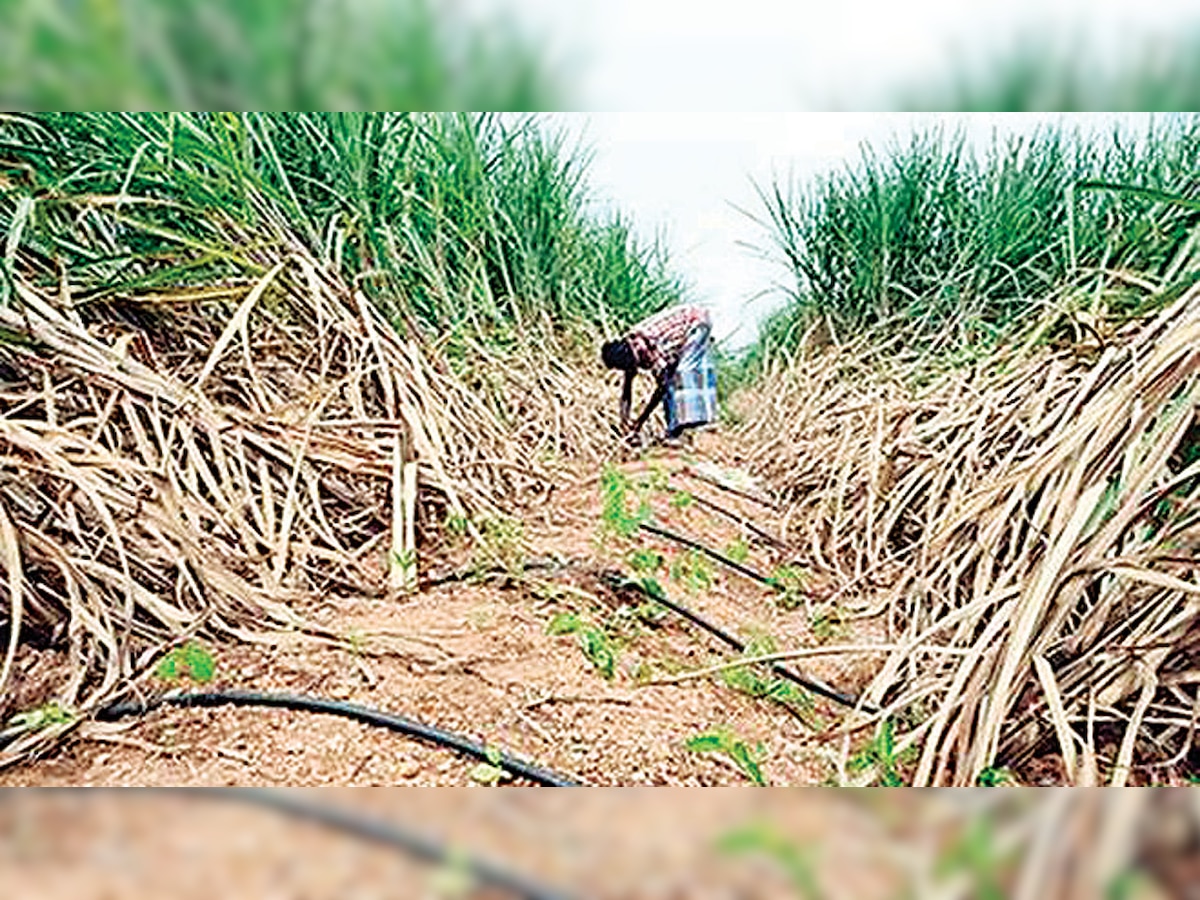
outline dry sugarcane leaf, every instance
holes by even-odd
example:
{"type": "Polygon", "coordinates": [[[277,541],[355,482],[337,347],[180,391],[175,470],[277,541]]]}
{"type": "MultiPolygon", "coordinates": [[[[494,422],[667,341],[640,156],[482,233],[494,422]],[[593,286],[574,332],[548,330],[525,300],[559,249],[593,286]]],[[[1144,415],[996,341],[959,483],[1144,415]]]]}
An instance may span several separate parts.
{"type": "Polygon", "coordinates": [[[219,363],[226,349],[236,335],[246,327],[246,323],[253,308],[261,298],[268,287],[283,269],[288,260],[284,259],[277,262],[253,287],[239,306],[214,345],[200,373],[191,387],[194,392],[199,393],[205,382],[219,363]]]}
{"type": "Polygon", "coordinates": [[[1052,668],[1043,655],[1037,653],[1033,658],[1034,667],[1046,697],[1047,705],[1058,739],[1069,784],[1074,784],[1077,778],[1076,752],[1073,732],[1069,725],[1062,698],[1052,668]]]}
{"type": "Polygon", "coordinates": [[[15,658],[20,639],[24,604],[24,594],[25,588],[20,546],[15,528],[4,504],[0,501],[0,557],[3,561],[6,572],[10,605],[8,626],[9,636],[3,662],[0,666],[0,697],[3,697],[15,658]]]}

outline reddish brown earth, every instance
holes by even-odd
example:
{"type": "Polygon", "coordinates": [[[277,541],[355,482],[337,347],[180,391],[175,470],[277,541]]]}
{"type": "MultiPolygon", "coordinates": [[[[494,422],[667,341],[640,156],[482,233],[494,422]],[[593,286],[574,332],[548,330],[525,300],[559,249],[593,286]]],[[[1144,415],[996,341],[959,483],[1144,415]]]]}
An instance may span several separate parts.
{"type": "MultiPolygon", "coordinates": [[[[894,897],[898,870],[895,836],[883,823],[888,817],[842,792],[819,792],[703,791],[630,789],[596,792],[446,790],[409,792],[340,790],[287,792],[305,799],[421,832],[510,871],[582,897],[629,898],[765,898],[798,896],[784,868],[765,853],[731,854],[715,852],[724,835],[767,822],[774,833],[785,834],[804,860],[803,867],[830,897],[894,897]]],[[[129,792],[10,793],[0,805],[0,882],[12,900],[141,897],[210,900],[215,897],[314,898],[424,898],[462,896],[444,888],[445,867],[421,864],[409,855],[233,799],[129,792]]],[[[512,894],[480,891],[472,897],[504,897],[512,894]]]]}
{"type": "MultiPolygon", "coordinates": [[[[295,692],[354,702],[405,715],[492,744],[593,785],[739,785],[748,779],[724,754],[691,752],[684,742],[709,729],[726,728],[749,745],[764,745],[763,774],[774,785],[818,784],[833,774],[826,759],[841,743],[830,739],[843,710],[818,697],[804,720],[777,703],[735,691],[717,675],[664,685],[644,682],[731,659],[732,651],[676,616],[623,629],[614,678],[606,680],[583,653],[575,635],[549,635],[546,628],[556,614],[571,611],[598,623],[625,602],[596,578],[605,568],[629,570],[627,555],[634,548],[659,550],[669,561],[657,577],[670,596],[735,636],[770,633],[780,650],[816,644],[803,609],[781,610],[775,593],[716,563],[708,563],[711,587],[692,586],[670,577],[668,564],[688,552],[666,540],[600,538],[601,504],[598,476],[556,490],[552,504],[525,517],[525,559],[562,558],[576,563],[557,572],[532,570],[533,583],[448,582],[407,598],[330,598],[304,612],[342,634],[390,632],[389,653],[367,640],[361,652],[313,643],[271,647],[226,644],[213,647],[218,677],[208,688],[295,692]]],[[[470,785],[474,761],[387,731],[328,716],[276,710],[225,707],[216,709],[160,709],[138,721],[90,725],[48,758],[0,772],[1,785],[470,785]]],[[[671,474],[668,488],[652,495],[656,522],[722,550],[743,537],[749,552],[744,564],[768,575],[785,559],[777,549],[753,539],[738,524],[695,503],[680,510],[669,502],[679,488],[775,531],[777,513],[683,474],[671,474]]],[[[869,675],[870,656],[803,660],[803,669],[846,691],[857,691],[869,675]]],[[[631,478],[681,468],[680,451],[654,453],[625,467],[631,478]]],[[[426,574],[450,571],[466,562],[467,547],[445,547],[436,559],[422,559],[426,574]]],[[[862,643],[868,626],[858,625],[839,639],[862,643]]],[[[696,452],[719,448],[719,435],[704,435],[696,452]]]]}
{"type": "MultiPolygon", "coordinates": [[[[328,716],[270,709],[161,709],[139,719],[113,724],[85,723],[60,749],[44,758],[0,771],[0,786],[456,786],[443,792],[348,791],[288,792],[386,821],[588,898],[760,898],[812,896],[891,898],[920,871],[932,871],[962,829],[972,792],[723,791],[641,790],[627,786],[734,786],[751,781],[727,756],[688,750],[687,739],[719,727],[763,749],[762,771],[772,786],[824,784],[835,775],[831,760],[867,737],[841,738],[844,709],[818,697],[800,718],[776,702],[736,691],[717,676],[666,680],[734,657],[728,648],[672,614],[657,624],[613,629],[618,660],[611,680],[602,677],[573,636],[546,633],[553,617],[570,611],[594,623],[609,620],[625,601],[597,577],[602,570],[628,570],[631,550],[657,550],[669,559],[657,576],[671,597],[735,636],[769,633],[780,649],[882,642],[879,622],[851,621],[834,634],[814,632],[805,608],[781,609],[777,593],[713,563],[707,588],[670,576],[670,562],[683,552],[666,540],[603,536],[598,476],[588,472],[524,518],[521,561],[560,560],[558,569],[531,568],[523,579],[451,580],[407,597],[327,597],[302,612],[340,634],[390,636],[351,641],[352,649],[311,642],[277,646],[211,644],[217,679],[203,688],[293,692],[346,700],[408,716],[486,742],[591,785],[628,787],[610,792],[474,790],[476,761],[400,735],[328,716]],[[718,851],[723,841],[744,828],[765,826],[767,836],[741,855],[718,851]]],[[[83,793],[0,792],[0,884],[4,898],[450,897],[445,870],[381,846],[227,797],[133,792],[83,793]]],[[[624,467],[631,480],[669,471],[669,488],[653,494],[654,521],[721,551],[744,539],[748,566],[768,575],[791,557],[697,502],[679,509],[669,501],[681,489],[776,533],[779,515],[680,472],[684,454],[659,452],[624,467]]],[[[862,690],[878,657],[846,654],[808,658],[798,668],[850,694],[862,690]]],[[[31,696],[56,676],[54,653],[24,654],[16,689],[31,696]]],[[[472,549],[462,542],[422,557],[425,578],[465,569],[472,549]]],[[[707,436],[694,455],[731,463],[717,436],[707,436]]],[[[810,577],[808,599],[817,604],[831,589],[810,577]]]]}
{"type": "MultiPolygon", "coordinates": [[[[732,650],[675,616],[613,630],[618,661],[610,681],[583,654],[576,635],[548,635],[546,626],[561,612],[602,623],[630,599],[613,593],[597,575],[608,568],[629,572],[628,555],[634,549],[659,550],[668,560],[657,576],[671,597],[736,636],[770,633],[781,650],[815,644],[804,609],[781,610],[774,592],[713,563],[710,586],[690,586],[670,575],[670,562],[686,552],[665,540],[603,538],[598,473],[584,473],[577,483],[560,485],[550,504],[524,517],[522,560],[567,560],[560,569],[530,569],[527,580],[451,581],[406,598],[327,598],[301,612],[347,636],[386,632],[390,641],[365,639],[354,650],[309,642],[276,647],[211,643],[217,678],[203,687],[313,694],[392,711],[492,744],[591,785],[748,785],[749,777],[723,754],[687,750],[687,739],[719,727],[763,749],[762,772],[773,785],[819,784],[833,774],[826,757],[842,743],[831,738],[843,711],[819,697],[801,718],[777,703],[738,692],[715,675],[668,683],[648,683],[733,658],[732,650]]],[[[767,822],[805,859],[804,870],[841,896],[886,897],[895,885],[896,863],[878,815],[839,792],[797,795],[749,790],[716,791],[520,792],[459,789],[452,792],[322,791],[318,799],[376,815],[589,897],[794,897],[795,877],[767,850],[736,856],[715,852],[721,838],[741,827],[767,822]]],[[[435,897],[438,869],[378,846],[236,802],[123,792],[97,795],[0,794],[0,883],[5,897],[435,897]]],[[[53,755],[0,772],[2,786],[309,786],[430,785],[474,787],[475,760],[386,731],[327,716],[277,710],[224,707],[216,709],[164,709],[118,724],[86,723],[53,755]]],[[[669,502],[679,488],[775,531],[775,513],[681,474],[673,474],[669,489],[652,495],[656,522],[722,550],[745,538],[746,565],[769,575],[785,558],[777,549],[750,539],[738,524],[695,503],[680,510],[669,502]]],[[[807,660],[803,669],[844,690],[858,690],[869,673],[864,658],[807,660]]],[[[464,569],[472,551],[464,542],[421,558],[426,578],[464,569]]],[[[681,454],[672,451],[624,467],[632,479],[681,466],[681,454]]],[[[24,657],[26,687],[54,675],[55,656],[45,652],[24,657]]],[[[865,625],[846,640],[867,640],[865,625]]]]}

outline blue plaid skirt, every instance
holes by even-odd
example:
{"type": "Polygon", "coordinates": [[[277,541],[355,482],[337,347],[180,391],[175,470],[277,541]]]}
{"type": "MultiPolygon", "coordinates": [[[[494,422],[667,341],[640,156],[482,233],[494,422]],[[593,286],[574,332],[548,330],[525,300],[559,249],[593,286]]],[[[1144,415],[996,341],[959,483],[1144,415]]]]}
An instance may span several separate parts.
{"type": "Polygon", "coordinates": [[[672,378],[667,382],[664,401],[668,433],[675,436],[684,428],[700,426],[715,421],[718,415],[717,406],[716,374],[712,361],[709,338],[711,329],[709,325],[698,325],[692,329],[681,351],[680,360],[672,378]]]}

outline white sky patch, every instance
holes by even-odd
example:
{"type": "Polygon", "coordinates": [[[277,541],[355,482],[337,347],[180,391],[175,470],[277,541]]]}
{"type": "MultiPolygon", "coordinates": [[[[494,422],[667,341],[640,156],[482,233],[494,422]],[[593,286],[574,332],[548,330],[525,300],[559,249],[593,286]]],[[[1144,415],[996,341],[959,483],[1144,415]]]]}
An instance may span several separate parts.
{"type": "Polygon", "coordinates": [[[952,55],[969,62],[1023,31],[1067,43],[1083,39],[1083,51],[1101,65],[1139,44],[1176,33],[1181,26],[1200,21],[1200,7],[1195,0],[735,0],[466,0],[468,7],[509,10],[547,39],[547,49],[575,64],[580,86],[579,106],[595,109],[845,109],[886,106],[887,90],[896,84],[944,74],[952,55]]]}

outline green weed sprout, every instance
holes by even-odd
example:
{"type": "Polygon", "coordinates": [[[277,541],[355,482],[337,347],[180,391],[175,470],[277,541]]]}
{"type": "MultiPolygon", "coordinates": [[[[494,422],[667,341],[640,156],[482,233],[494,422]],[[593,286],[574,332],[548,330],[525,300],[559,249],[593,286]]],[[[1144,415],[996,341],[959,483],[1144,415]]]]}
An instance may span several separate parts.
{"type": "Polygon", "coordinates": [[[743,539],[739,538],[730,544],[725,550],[725,555],[734,562],[743,563],[749,558],[749,547],[743,539]]]}
{"type": "Polygon", "coordinates": [[[478,783],[490,786],[494,786],[502,780],[511,778],[511,774],[501,767],[501,752],[498,748],[488,745],[485,749],[486,762],[481,762],[474,767],[469,774],[470,778],[478,783]]]}
{"type": "Polygon", "coordinates": [[[668,609],[657,601],[666,600],[666,593],[660,582],[655,578],[646,576],[635,581],[651,599],[637,607],[636,610],[638,617],[651,622],[661,621],[668,613],[668,609]]]}
{"type": "Polygon", "coordinates": [[[685,745],[688,750],[696,753],[717,752],[725,754],[757,786],[769,786],[765,777],[760,765],[766,756],[766,748],[760,741],[752,748],[726,728],[719,728],[698,734],[689,739],[685,745]]]}
{"type": "Polygon", "coordinates": [[[547,633],[551,635],[560,635],[575,634],[581,649],[584,654],[604,678],[611,680],[615,676],[616,655],[608,635],[601,629],[583,619],[576,613],[560,613],[553,618],[547,627],[547,633]]]}
{"type": "Polygon", "coordinates": [[[651,511],[648,501],[642,497],[635,514],[629,512],[629,494],[632,486],[627,476],[613,465],[606,465],[602,473],[600,488],[602,500],[601,529],[603,533],[613,534],[620,537],[629,538],[637,534],[640,524],[650,519],[651,511]]]}
{"type": "Polygon", "coordinates": [[[653,550],[638,549],[629,554],[629,563],[635,572],[649,574],[656,572],[664,565],[665,560],[662,554],[653,550]]]}
{"type": "Polygon", "coordinates": [[[810,624],[810,629],[819,642],[824,642],[844,637],[847,631],[846,626],[846,614],[838,605],[817,611],[813,614],[810,624]]]}
{"type": "Polygon", "coordinates": [[[789,610],[795,609],[803,604],[807,579],[805,571],[801,567],[790,565],[778,566],[768,580],[777,591],[776,602],[781,608],[789,610]]]}
{"type": "Polygon", "coordinates": [[[457,538],[461,538],[467,535],[470,523],[470,519],[467,516],[450,513],[445,517],[445,529],[447,533],[457,538]]]}
{"type": "Polygon", "coordinates": [[[216,663],[212,653],[195,641],[189,641],[188,643],[173,649],[161,659],[155,670],[157,677],[170,681],[178,681],[187,676],[199,683],[208,683],[215,677],[216,663]]]}
{"type": "Polygon", "coordinates": [[[429,879],[429,894],[435,897],[458,900],[472,896],[479,886],[471,870],[469,857],[463,849],[453,845],[448,850],[446,857],[433,872],[429,879]]]}
{"type": "Polygon", "coordinates": [[[876,771],[879,785],[886,787],[901,787],[905,784],[898,771],[899,765],[912,760],[917,752],[915,746],[898,754],[895,747],[894,726],[890,720],[885,720],[874,738],[849,761],[849,769],[853,772],[862,772],[874,767],[876,771]]]}
{"type": "MultiPolygon", "coordinates": [[[[775,676],[763,676],[760,667],[747,665],[723,670],[721,676],[726,686],[752,697],[769,699],[794,706],[805,713],[811,713],[814,705],[811,696],[789,681],[775,676]]],[[[775,653],[778,648],[774,638],[769,635],[758,635],[748,640],[742,655],[749,658],[775,653]]]]}
{"type": "Polygon", "coordinates": [[[992,787],[1015,786],[1017,782],[1014,773],[1006,767],[988,767],[981,771],[977,779],[977,785],[981,787],[992,787]]]}
{"type": "Polygon", "coordinates": [[[694,498],[692,494],[685,490],[675,490],[672,495],[669,504],[673,509],[680,510],[684,509],[690,506],[694,503],[694,498]]]}
{"type": "Polygon", "coordinates": [[[641,486],[648,491],[659,493],[664,493],[670,490],[669,480],[669,476],[665,469],[659,464],[654,464],[650,468],[648,477],[641,482],[641,486]]]}
{"type": "Polygon", "coordinates": [[[802,848],[794,844],[775,828],[764,823],[756,823],[735,829],[721,836],[717,844],[717,849],[725,854],[734,855],[756,854],[766,856],[782,868],[800,897],[806,900],[821,900],[824,895],[819,889],[814,870],[812,848],[802,848]]]}
{"type": "Polygon", "coordinates": [[[9,727],[0,732],[0,737],[11,737],[16,735],[40,730],[47,727],[69,723],[75,720],[75,713],[69,709],[52,700],[36,708],[19,713],[10,718],[7,724],[9,727]]]}
{"type": "Polygon", "coordinates": [[[970,896],[985,900],[1003,900],[1006,894],[1001,887],[998,877],[1001,859],[995,844],[995,837],[986,816],[978,816],[963,831],[961,836],[938,861],[935,874],[942,879],[961,872],[970,878],[974,889],[969,892],[970,896]]]}
{"type": "Polygon", "coordinates": [[[714,574],[712,568],[697,550],[689,550],[686,554],[676,557],[671,565],[670,574],[673,581],[684,584],[689,591],[693,593],[710,590],[714,582],[714,574]]]}

